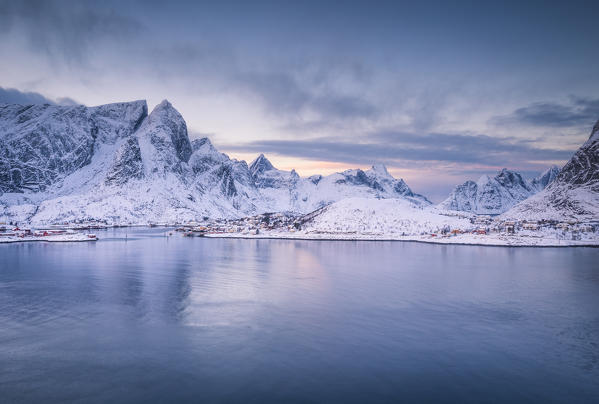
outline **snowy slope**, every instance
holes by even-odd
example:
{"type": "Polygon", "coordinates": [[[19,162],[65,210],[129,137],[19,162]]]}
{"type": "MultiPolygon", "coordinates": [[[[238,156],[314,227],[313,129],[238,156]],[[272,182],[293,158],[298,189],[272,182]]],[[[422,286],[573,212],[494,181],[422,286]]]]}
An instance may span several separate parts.
{"type": "Polygon", "coordinates": [[[375,235],[381,235],[391,237],[427,234],[440,232],[444,227],[448,230],[455,229],[467,229],[472,227],[468,214],[444,211],[432,206],[424,206],[416,204],[404,199],[388,199],[348,198],[328,206],[310,215],[310,219],[304,224],[304,233],[311,233],[375,235]]]}
{"type": "Polygon", "coordinates": [[[582,221],[599,221],[599,120],[593,128],[591,135],[588,139],[561,170],[555,181],[541,192],[517,205],[512,209],[502,216],[508,218],[539,220],[559,220],[572,219],[582,221]]]}
{"type": "Polygon", "coordinates": [[[382,165],[367,171],[353,170],[327,176],[299,177],[295,171],[288,172],[277,169],[262,155],[250,166],[218,152],[206,137],[190,142],[184,119],[168,101],[163,101],[148,115],[145,100],[94,107],[23,106],[7,105],[0,108],[0,221],[29,221],[33,223],[63,222],[84,219],[104,220],[117,224],[146,224],[150,222],[177,222],[200,219],[204,217],[240,217],[264,212],[287,211],[305,213],[347,197],[360,196],[375,198],[405,198],[422,205],[430,204],[426,198],[413,193],[403,180],[395,180],[382,165]]]}
{"type": "Polygon", "coordinates": [[[472,212],[479,214],[500,214],[508,210],[519,202],[528,198],[543,189],[554,180],[559,172],[557,167],[553,166],[539,176],[530,181],[525,180],[519,173],[505,169],[501,170],[494,178],[484,175],[476,182],[468,181],[456,187],[445,201],[438,204],[441,209],[472,212]]]}

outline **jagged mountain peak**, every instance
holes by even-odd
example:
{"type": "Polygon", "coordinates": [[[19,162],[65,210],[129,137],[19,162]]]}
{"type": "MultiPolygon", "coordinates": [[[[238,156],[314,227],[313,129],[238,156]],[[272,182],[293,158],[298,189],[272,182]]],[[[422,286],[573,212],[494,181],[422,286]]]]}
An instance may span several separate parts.
{"type": "Polygon", "coordinates": [[[255,176],[266,171],[276,170],[272,163],[263,155],[265,154],[260,154],[249,166],[251,174],[255,176]]]}
{"type": "Polygon", "coordinates": [[[514,171],[503,168],[500,173],[493,179],[497,181],[502,185],[509,188],[515,187],[519,187],[530,191],[530,187],[520,174],[514,171]]]}
{"type": "Polygon", "coordinates": [[[221,153],[215,148],[207,137],[195,139],[191,142],[193,152],[188,162],[191,169],[197,174],[206,172],[213,168],[216,165],[230,161],[229,157],[225,154],[221,153]]]}
{"type": "Polygon", "coordinates": [[[167,120],[165,119],[176,121],[178,122],[181,121],[185,122],[181,115],[176,109],[169,101],[165,99],[154,107],[149,116],[149,120],[167,120]]]}
{"type": "Polygon", "coordinates": [[[496,176],[495,178],[500,177],[505,177],[509,178],[520,177],[520,174],[517,172],[506,168],[502,168],[496,176]]]}
{"type": "Polygon", "coordinates": [[[532,179],[530,183],[532,187],[539,191],[545,188],[556,179],[559,174],[560,170],[556,165],[552,165],[551,167],[546,170],[536,177],[532,179]]]}
{"type": "Polygon", "coordinates": [[[370,171],[380,176],[389,178],[393,178],[389,173],[385,164],[379,163],[372,165],[371,169],[370,171]]]}
{"type": "Polygon", "coordinates": [[[164,100],[155,107],[143,124],[143,131],[149,135],[151,143],[163,152],[167,152],[169,140],[172,144],[177,157],[180,161],[187,162],[192,153],[192,149],[185,121],[181,115],[172,105],[168,100],[164,100]]]}
{"type": "Polygon", "coordinates": [[[165,99],[160,102],[160,103],[156,105],[153,111],[166,110],[174,109],[173,105],[166,99],[165,99]]]}
{"type": "Polygon", "coordinates": [[[192,152],[198,151],[202,154],[209,154],[218,153],[218,150],[214,147],[212,143],[207,136],[206,137],[198,138],[191,141],[192,152]]]}
{"type": "MultiPolygon", "coordinates": [[[[490,182],[491,181],[491,177],[489,175],[485,174],[484,174],[479,177],[475,184],[480,187],[481,187],[490,182]]],[[[467,182],[471,182],[473,181],[469,181],[467,182]]]]}
{"type": "Polygon", "coordinates": [[[598,120],[593,127],[591,134],[587,142],[586,143],[599,141],[599,120],[598,120]]]}
{"type": "Polygon", "coordinates": [[[441,202],[438,206],[444,209],[463,211],[467,211],[480,214],[500,214],[508,210],[516,204],[543,189],[556,178],[555,168],[551,168],[531,182],[524,179],[521,174],[515,171],[503,168],[493,177],[485,174],[480,177],[477,182],[469,181],[457,186],[445,201],[441,202]]]}

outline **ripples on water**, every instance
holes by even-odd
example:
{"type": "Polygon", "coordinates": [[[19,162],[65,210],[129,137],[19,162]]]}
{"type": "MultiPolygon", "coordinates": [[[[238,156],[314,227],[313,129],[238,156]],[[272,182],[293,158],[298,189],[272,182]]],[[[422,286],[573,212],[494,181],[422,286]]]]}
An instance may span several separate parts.
{"type": "Polygon", "coordinates": [[[57,244],[33,243],[0,245],[0,401],[51,402],[158,402],[197,401],[287,402],[291,401],[392,402],[599,402],[599,249],[510,248],[426,245],[418,243],[203,239],[164,236],[164,229],[117,229],[99,233],[103,240],[93,243],[57,244]]]}

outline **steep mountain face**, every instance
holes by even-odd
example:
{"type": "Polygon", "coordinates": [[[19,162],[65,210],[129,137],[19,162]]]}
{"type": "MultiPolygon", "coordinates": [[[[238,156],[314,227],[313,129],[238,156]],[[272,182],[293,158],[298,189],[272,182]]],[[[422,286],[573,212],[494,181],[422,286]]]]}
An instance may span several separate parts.
{"type": "Polygon", "coordinates": [[[226,154],[218,152],[207,137],[192,141],[193,153],[189,161],[189,167],[192,173],[194,187],[202,193],[202,199],[212,200],[217,203],[226,199],[230,204],[236,215],[252,214],[262,212],[263,204],[261,196],[256,188],[249,168],[246,162],[228,158],[226,154]]]}
{"type": "Polygon", "coordinates": [[[265,154],[260,154],[251,164],[249,168],[251,173],[253,177],[258,177],[262,175],[266,172],[270,172],[275,170],[275,167],[271,163],[264,155],[265,154]]]}
{"type": "Polygon", "coordinates": [[[560,169],[554,165],[541,174],[530,182],[531,187],[538,192],[544,189],[556,179],[560,172],[560,169]]]}
{"type": "Polygon", "coordinates": [[[403,180],[394,179],[382,165],[366,171],[352,170],[332,175],[302,178],[294,171],[279,171],[262,155],[249,166],[217,151],[206,137],[190,142],[184,119],[168,101],[161,102],[149,115],[145,100],[89,108],[82,106],[71,107],[3,105],[0,110],[0,221],[30,221],[34,223],[64,222],[80,219],[94,219],[123,224],[196,220],[205,217],[237,217],[266,212],[287,211],[305,213],[350,196],[373,198],[405,198],[421,205],[431,204],[424,197],[413,193],[403,180]]]}
{"type": "Polygon", "coordinates": [[[519,202],[529,197],[545,187],[554,180],[559,170],[555,165],[531,181],[526,181],[519,173],[503,168],[494,178],[484,175],[476,182],[468,181],[456,187],[449,197],[438,206],[443,209],[472,212],[479,214],[500,214],[508,210],[519,202]]]}
{"type": "Polygon", "coordinates": [[[121,186],[132,179],[141,179],[144,175],[144,168],[142,158],[141,151],[137,137],[130,137],[118,148],[113,162],[106,175],[105,184],[121,186]]]}
{"type": "Polygon", "coordinates": [[[509,218],[539,220],[560,220],[569,219],[598,221],[599,217],[599,120],[593,128],[589,138],[573,156],[561,170],[555,180],[546,188],[531,198],[517,205],[502,216],[509,218]]]}
{"type": "Polygon", "coordinates": [[[598,185],[599,187],[599,121],[597,121],[589,138],[562,169],[557,179],[557,185],[563,185],[568,184],[574,187],[586,187],[596,192],[599,192],[598,185]]]}
{"type": "Polygon", "coordinates": [[[169,173],[183,174],[183,164],[189,160],[192,150],[187,131],[186,124],[182,117],[168,101],[164,100],[158,105],[141,125],[137,134],[146,175],[158,175],[164,178],[169,173]]]}
{"type": "Polygon", "coordinates": [[[90,163],[98,147],[103,144],[112,144],[128,136],[136,130],[147,115],[147,107],[145,101],[113,104],[90,108],[82,106],[20,105],[0,105],[0,193],[7,192],[42,191],[90,163]]]}

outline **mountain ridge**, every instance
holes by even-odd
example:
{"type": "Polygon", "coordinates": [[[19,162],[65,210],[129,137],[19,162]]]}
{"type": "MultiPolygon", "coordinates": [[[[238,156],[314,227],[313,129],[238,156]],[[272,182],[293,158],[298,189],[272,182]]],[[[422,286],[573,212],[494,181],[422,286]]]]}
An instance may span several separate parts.
{"type": "Polygon", "coordinates": [[[108,104],[95,107],[30,106],[2,105],[0,111],[0,164],[6,174],[0,178],[0,220],[48,223],[83,219],[106,220],[112,223],[172,222],[194,220],[203,217],[239,217],[259,213],[278,211],[305,213],[350,196],[373,198],[406,198],[418,204],[431,204],[426,198],[413,192],[403,180],[393,178],[383,166],[364,171],[356,169],[324,176],[300,177],[296,172],[279,170],[262,154],[251,164],[233,159],[217,150],[207,138],[190,140],[185,121],[171,103],[164,99],[149,114],[146,101],[108,104]],[[28,142],[25,148],[14,148],[21,138],[36,139],[42,137],[44,142],[28,142]],[[46,174],[48,160],[54,170],[46,174]],[[44,170],[28,169],[31,164],[44,170]]]}
{"type": "Polygon", "coordinates": [[[486,214],[497,215],[505,212],[518,203],[528,198],[546,187],[557,177],[560,169],[556,166],[552,166],[538,176],[529,181],[524,179],[520,173],[504,168],[495,176],[483,175],[476,181],[468,181],[455,187],[448,197],[437,206],[443,209],[470,212],[478,214],[486,214]]]}

